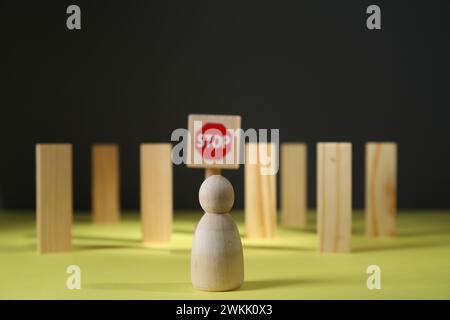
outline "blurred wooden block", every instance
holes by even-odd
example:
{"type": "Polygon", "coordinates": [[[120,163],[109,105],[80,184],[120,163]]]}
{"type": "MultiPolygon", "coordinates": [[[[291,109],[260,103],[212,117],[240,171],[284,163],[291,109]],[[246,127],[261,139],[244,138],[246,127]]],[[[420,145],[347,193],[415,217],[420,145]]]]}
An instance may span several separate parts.
{"type": "Polygon", "coordinates": [[[273,168],[268,168],[274,165],[272,155],[276,156],[276,145],[272,143],[248,143],[245,147],[245,155],[246,159],[245,164],[245,218],[246,234],[247,238],[272,238],[275,236],[276,224],[276,174],[262,174],[264,169],[268,169],[266,173],[273,172],[273,168]],[[260,157],[261,152],[268,157],[260,157]],[[270,163],[265,163],[270,158],[270,163]]]}
{"type": "Polygon", "coordinates": [[[173,194],[172,169],[171,152],[172,148],[171,144],[161,143],[141,144],[141,157],[140,161],[141,175],[141,214],[143,242],[148,243],[169,241],[171,236],[173,215],[173,194]]]}
{"type": "Polygon", "coordinates": [[[303,143],[284,143],[281,147],[281,219],[281,224],[286,227],[291,227],[296,228],[301,227],[305,227],[307,222],[307,146],[303,143]]]}
{"type": "Polygon", "coordinates": [[[397,143],[366,143],[366,150],[366,235],[373,237],[390,237],[395,235],[396,231],[397,201],[397,143]]]}
{"type": "Polygon", "coordinates": [[[63,252],[71,250],[71,231],[73,211],[72,202],[72,146],[69,144],[38,144],[36,147],[36,198],[37,220],[37,249],[39,253],[63,252]]]}
{"type": "Polygon", "coordinates": [[[352,147],[351,143],[318,143],[317,148],[317,197],[318,223],[317,227],[318,231],[319,247],[320,252],[351,252],[351,227],[352,205],[352,147]]]}
{"type": "Polygon", "coordinates": [[[118,145],[112,144],[99,145],[92,145],[92,196],[93,218],[93,223],[106,224],[117,223],[120,218],[120,190],[119,183],[120,178],[119,159],[119,149],[118,145]]]}

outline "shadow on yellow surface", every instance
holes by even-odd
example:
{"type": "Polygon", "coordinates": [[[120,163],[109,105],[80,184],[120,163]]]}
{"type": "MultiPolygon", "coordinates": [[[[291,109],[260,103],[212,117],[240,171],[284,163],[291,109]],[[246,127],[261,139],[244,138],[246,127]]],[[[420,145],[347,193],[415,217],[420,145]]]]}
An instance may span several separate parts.
{"type": "Polygon", "coordinates": [[[115,225],[93,225],[89,215],[75,215],[73,227],[73,248],[71,252],[39,255],[36,250],[35,213],[0,213],[0,299],[338,299],[450,299],[450,212],[400,212],[398,219],[398,234],[395,238],[379,239],[367,238],[364,234],[364,217],[359,211],[353,214],[352,254],[320,254],[317,250],[314,213],[310,212],[307,229],[289,229],[279,226],[274,239],[266,240],[249,239],[245,237],[242,212],[233,212],[241,233],[244,248],[245,282],[239,290],[227,292],[204,292],[195,290],[190,284],[190,255],[193,232],[202,213],[174,213],[174,230],[170,243],[142,245],[139,214],[123,215],[121,222],[115,225]],[[374,264],[380,266],[382,277],[382,290],[367,290],[367,267],[374,264]],[[80,266],[83,287],[79,290],[67,290],[66,283],[68,275],[66,271],[69,265],[80,266]]]}

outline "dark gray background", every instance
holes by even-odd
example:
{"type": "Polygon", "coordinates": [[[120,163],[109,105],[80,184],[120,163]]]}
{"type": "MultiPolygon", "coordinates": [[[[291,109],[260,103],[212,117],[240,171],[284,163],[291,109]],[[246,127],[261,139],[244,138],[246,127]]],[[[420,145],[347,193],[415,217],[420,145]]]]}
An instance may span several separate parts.
{"type": "MultiPolygon", "coordinates": [[[[315,143],[319,141],[352,141],[354,148],[354,207],[363,207],[364,143],[369,140],[389,140],[399,142],[399,206],[403,208],[448,208],[450,204],[449,93],[449,1],[336,1],[326,0],[278,1],[123,1],[0,1],[1,81],[0,109],[0,206],[8,208],[33,208],[35,199],[34,144],[38,142],[72,142],[74,146],[74,175],[75,207],[82,210],[90,208],[90,145],[94,142],[117,142],[121,145],[122,203],[124,208],[137,209],[139,202],[139,146],[141,142],[168,141],[173,129],[186,126],[188,113],[217,113],[242,114],[243,128],[280,128],[281,141],[306,141],[309,146],[309,206],[315,206],[315,143]],[[382,31],[370,31],[365,28],[366,9],[369,4],[379,4],[382,10],[382,31]],[[73,2],[82,8],[82,31],[69,31],[66,27],[66,7],[73,2]]],[[[203,175],[202,171],[176,167],[174,171],[175,208],[198,208],[197,191],[203,175]]],[[[235,186],[238,208],[243,204],[243,170],[225,172],[235,186]]]]}

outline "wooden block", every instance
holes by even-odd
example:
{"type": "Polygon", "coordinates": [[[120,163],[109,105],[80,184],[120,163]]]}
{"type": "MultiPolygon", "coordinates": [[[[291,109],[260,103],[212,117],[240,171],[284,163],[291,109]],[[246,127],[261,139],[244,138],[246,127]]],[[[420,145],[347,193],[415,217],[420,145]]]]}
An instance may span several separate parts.
{"type": "MultiPolygon", "coordinates": [[[[277,152],[275,143],[247,143],[245,150],[245,218],[246,234],[248,238],[272,238],[275,236],[276,224],[276,174],[266,175],[262,174],[262,170],[265,166],[260,155],[262,152],[271,158],[277,152]]],[[[272,161],[269,165],[275,165],[272,161]]]]}
{"type": "Polygon", "coordinates": [[[284,143],[281,147],[281,201],[282,205],[281,216],[281,222],[283,226],[297,228],[306,226],[307,218],[307,148],[306,144],[300,143],[284,143]]]}
{"type": "Polygon", "coordinates": [[[397,201],[397,143],[366,143],[366,150],[366,235],[373,237],[390,237],[395,235],[396,229],[397,201]]]}
{"type": "Polygon", "coordinates": [[[143,242],[149,243],[170,241],[172,228],[173,212],[173,202],[172,169],[171,152],[172,148],[171,144],[161,143],[141,144],[141,157],[140,161],[141,173],[141,214],[143,242]]]}
{"type": "Polygon", "coordinates": [[[69,144],[38,144],[36,147],[36,198],[37,220],[37,249],[39,253],[46,253],[68,251],[71,249],[71,231],[73,211],[72,202],[72,146],[69,144]]]}
{"type": "Polygon", "coordinates": [[[120,218],[120,193],[119,181],[120,177],[119,166],[119,146],[111,143],[106,145],[93,145],[92,150],[92,196],[93,218],[94,223],[104,224],[117,223],[120,218]]]}
{"type": "Polygon", "coordinates": [[[351,252],[351,227],[352,205],[352,147],[351,143],[318,143],[317,148],[317,195],[318,223],[317,227],[318,231],[319,249],[320,252],[351,252]]]}
{"type": "Polygon", "coordinates": [[[188,118],[188,123],[189,137],[187,155],[187,166],[193,168],[228,169],[238,169],[240,162],[240,136],[241,117],[237,115],[212,115],[190,114],[188,118]]]}

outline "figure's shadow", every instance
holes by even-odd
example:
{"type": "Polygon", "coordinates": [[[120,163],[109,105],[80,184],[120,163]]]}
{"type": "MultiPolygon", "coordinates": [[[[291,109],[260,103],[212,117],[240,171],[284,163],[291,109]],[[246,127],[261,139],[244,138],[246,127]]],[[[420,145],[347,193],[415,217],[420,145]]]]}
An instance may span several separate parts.
{"type": "Polygon", "coordinates": [[[243,285],[240,289],[240,291],[260,290],[278,288],[288,287],[298,285],[303,285],[320,282],[320,281],[313,279],[297,279],[293,278],[291,279],[284,279],[262,280],[253,280],[245,281],[243,285]]]}
{"type": "MultiPolygon", "coordinates": [[[[182,292],[201,292],[194,289],[191,283],[187,283],[182,283],[104,283],[92,284],[87,287],[97,290],[117,291],[140,292],[182,292]]],[[[240,289],[229,291],[242,291],[261,290],[288,287],[298,285],[303,285],[320,282],[320,281],[312,279],[293,279],[254,280],[245,281],[240,289]]]]}
{"type": "Polygon", "coordinates": [[[449,246],[450,244],[450,240],[436,239],[438,240],[429,241],[431,240],[419,242],[399,243],[376,244],[361,246],[356,246],[352,248],[352,252],[356,253],[359,252],[385,251],[396,250],[406,250],[410,249],[412,250],[422,248],[436,247],[449,246]]]}
{"type": "Polygon", "coordinates": [[[100,250],[105,250],[124,249],[128,249],[137,248],[135,247],[123,245],[78,245],[78,244],[73,246],[73,250],[76,251],[81,251],[100,250]]]}
{"type": "Polygon", "coordinates": [[[98,290],[117,291],[140,292],[183,292],[190,291],[194,290],[190,283],[100,283],[96,284],[92,284],[87,287],[98,290]]]}
{"type": "Polygon", "coordinates": [[[430,237],[450,235],[450,229],[444,228],[440,229],[430,229],[406,231],[401,231],[395,236],[398,237],[402,238],[419,237],[430,237]]]}
{"type": "Polygon", "coordinates": [[[252,250],[264,250],[264,251],[268,250],[272,250],[278,252],[285,251],[290,252],[294,252],[310,251],[314,251],[314,249],[313,248],[303,247],[281,246],[277,245],[265,245],[257,244],[259,245],[251,244],[244,244],[243,247],[246,251],[247,249],[252,250]]]}
{"type": "Polygon", "coordinates": [[[122,242],[126,242],[134,244],[139,244],[140,242],[140,240],[135,238],[126,238],[110,237],[106,237],[78,235],[73,235],[72,239],[80,240],[97,241],[107,241],[122,242]]]}

